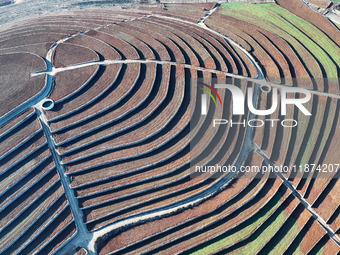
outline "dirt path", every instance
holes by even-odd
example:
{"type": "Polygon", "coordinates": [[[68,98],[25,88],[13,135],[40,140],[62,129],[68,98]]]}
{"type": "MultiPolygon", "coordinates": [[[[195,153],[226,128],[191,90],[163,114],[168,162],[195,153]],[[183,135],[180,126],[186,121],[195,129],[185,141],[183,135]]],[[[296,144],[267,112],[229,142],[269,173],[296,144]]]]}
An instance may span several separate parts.
{"type": "MultiPolygon", "coordinates": [[[[51,154],[63,187],[65,195],[67,199],[70,206],[74,221],[75,221],[77,232],[77,236],[81,236],[81,238],[75,238],[77,241],[77,246],[81,246],[86,247],[89,242],[92,238],[92,234],[87,229],[83,220],[83,214],[81,210],[78,205],[78,201],[74,195],[74,191],[70,189],[70,183],[68,178],[65,173],[65,168],[61,163],[61,159],[56,150],[55,144],[53,140],[52,135],[48,126],[47,120],[43,110],[41,109],[41,105],[37,104],[35,107],[35,111],[36,111],[44,133],[51,154]]],[[[88,250],[88,254],[92,255],[96,254],[88,250]]]]}
{"type": "MultiPolygon", "coordinates": [[[[305,208],[309,211],[313,218],[317,220],[326,231],[330,238],[339,246],[340,246],[340,241],[336,234],[335,233],[329,226],[326,222],[312,207],[297,191],[289,181],[283,176],[281,172],[275,172],[275,173],[283,182],[286,187],[291,190],[292,194],[298,199],[305,208]]],[[[259,154],[264,160],[266,164],[273,166],[275,166],[274,165],[260,148],[256,145],[255,146],[255,152],[259,154]]]]}

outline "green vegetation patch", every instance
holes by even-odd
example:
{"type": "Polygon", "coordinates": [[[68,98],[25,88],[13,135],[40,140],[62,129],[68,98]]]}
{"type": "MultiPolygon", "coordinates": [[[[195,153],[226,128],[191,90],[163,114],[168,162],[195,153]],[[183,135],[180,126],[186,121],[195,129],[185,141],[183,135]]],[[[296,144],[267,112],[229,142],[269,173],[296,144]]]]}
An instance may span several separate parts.
{"type": "MultiPolygon", "coordinates": [[[[281,196],[280,193],[276,193],[271,199],[268,203],[255,214],[235,228],[215,238],[193,248],[183,254],[209,254],[215,252],[233,244],[245,238],[257,229],[261,224],[267,220],[270,216],[281,204],[280,200],[281,196]]],[[[286,219],[284,211],[282,211],[282,216],[280,213],[280,221],[286,219]]],[[[263,239],[258,242],[262,243],[263,239]]],[[[270,232],[271,236],[274,232],[270,232]]]]}
{"type": "Polygon", "coordinates": [[[265,4],[233,3],[226,3],[222,5],[221,13],[256,25],[279,36],[288,42],[293,47],[295,51],[299,53],[302,47],[312,54],[323,69],[323,77],[332,78],[338,78],[337,68],[340,66],[340,48],[332,41],[320,30],[316,27],[303,19],[281,7],[273,3],[265,4]]]}

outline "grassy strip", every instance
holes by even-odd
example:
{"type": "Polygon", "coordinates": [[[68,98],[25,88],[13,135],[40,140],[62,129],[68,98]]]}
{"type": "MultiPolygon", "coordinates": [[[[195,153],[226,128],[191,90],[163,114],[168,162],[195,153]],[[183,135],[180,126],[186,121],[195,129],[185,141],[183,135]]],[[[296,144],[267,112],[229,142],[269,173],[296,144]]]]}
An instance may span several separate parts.
{"type": "Polygon", "coordinates": [[[301,251],[300,247],[296,247],[298,248],[294,251],[293,255],[303,255],[302,251],[301,251]]]}
{"type": "Polygon", "coordinates": [[[271,244],[272,244],[276,245],[274,247],[270,245],[270,246],[265,247],[265,249],[261,251],[261,254],[267,254],[272,255],[283,254],[284,251],[289,245],[299,232],[299,229],[296,223],[296,219],[291,215],[279,231],[280,235],[275,235],[273,239],[271,239],[271,244]],[[282,235],[284,235],[284,238],[282,238],[282,235]]]}
{"type": "MultiPolygon", "coordinates": [[[[269,22],[259,17],[261,13],[257,15],[252,13],[247,14],[246,19],[243,12],[239,10],[235,10],[229,15],[237,19],[243,19],[247,22],[249,22],[261,27],[266,30],[279,36],[288,42],[294,50],[295,52],[300,53],[299,55],[306,66],[307,70],[312,73],[311,76],[316,77],[323,77],[324,75],[321,70],[319,66],[315,66],[314,59],[311,61],[309,60],[312,55],[308,50],[305,44],[302,43],[293,35],[282,29],[276,26],[276,22],[278,24],[282,23],[281,21],[277,21],[273,18],[273,22],[269,22]]],[[[268,12],[266,16],[273,17],[273,13],[268,12]]],[[[287,29],[287,26],[284,27],[287,29]]]]}
{"type": "Polygon", "coordinates": [[[320,255],[324,254],[325,248],[326,247],[321,247],[319,251],[318,251],[316,255],[320,255]]]}
{"type": "Polygon", "coordinates": [[[264,244],[270,240],[275,233],[282,225],[285,221],[287,217],[284,211],[284,210],[278,212],[278,215],[275,215],[275,217],[274,221],[269,224],[261,233],[261,234],[257,235],[255,240],[252,241],[235,252],[235,254],[243,255],[246,254],[256,254],[256,253],[264,244]]]}
{"type": "Polygon", "coordinates": [[[281,203],[280,201],[281,195],[278,193],[273,196],[273,197],[259,212],[235,228],[207,242],[197,246],[185,253],[186,254],[196,254],[194,255],[203,254],[208,254],[219,250],[225,247],[233,244],[244,238],[255,230],[278,208],[281,203]]]}
{"type": "Polygon", "coordinates": [[[236,4],[224,3],[221,13],[232,17],[246,21],[262,27],[267,30],[281,37],[291,44],[297,52],[299,52],[298,48],[302,45],[312,54],[325,69],[326,74],[328,78],[334,78],[338,77],[336,66],[334,65],[333,61],[340,67],[340,52],[338,47],[320,30],[311,24],[281,7],[275,4],[262,4],[234,3],[236,4]],[[312,38],[318,38],[318,43],[314,42],[312,38]]]}
{"type": "Polygon", "coordinates": [[[332,41],[320,30],[305,20],[293,14],[282,8],[277,5],[275,5],[275,9],[274,7],[275,12],[279,14],[286,19],[292,23],[300,30],[304,33],[309,36],[310,40],[315,40],[313,39],[318,38],[314,42],[320,47],[327,53],[328,53],[332,59],[334,59],[338,66],[340,63],[339,47],[332,41]]]}

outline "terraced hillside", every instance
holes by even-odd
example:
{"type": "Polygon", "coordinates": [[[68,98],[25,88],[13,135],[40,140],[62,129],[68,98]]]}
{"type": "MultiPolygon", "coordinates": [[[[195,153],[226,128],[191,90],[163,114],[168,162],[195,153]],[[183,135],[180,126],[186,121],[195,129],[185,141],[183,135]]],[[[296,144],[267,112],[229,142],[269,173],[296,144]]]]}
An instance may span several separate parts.
{"type": "Polygon", "coordinates": [[[340,107],[339,76],[340,66],[339,29],[327,19],[310,9],[299,0],[282,0],[267,4],[230,3],[158,4],[119,8],[78,9],[26,19],[22,22],[8,24],[0,32],[0,123],[0,254],[336,254],[340,252],[340,182],[338,178],[340,126],[339,111],[340,107]],[[287,88],[306,88],[311,94],[311,100],[304,105],[312,116],[305,116],[299,109],[288,106],[286,115],[281,115],[279,109],[270,115],[256,116],[246,108],[244,115],[232,115],[234,106],[230,93],[223,89],[217,89],[223,108],[209,98],[208,115],[201,115],[201,90],[197,89],[200,80],[212,86],[218,83],[232,83],[245,93],[250,87],[254,92],[253,99],[258,109],[270,109],[273,94],[264,88],[278,89],[280,97],[287,88]],[[242,168],[251,166],[262,167],[286,165],[308,166],[327,166],[327,171],[279,172],[242,172],[242,168]],[[193,178],[194,166],[233,165],[238,171],[223,173],[202,172],[193,178]],[[241,123],[255,118],[266,123],[261,127],[242,125],[213,127],[212,119],[226,119],[241,123]],[[286,128],[279,124],[292,119],[299,121],[296,127],[286,128]],[[46,109],[43,101],[48,98],[55,103],[51,110],[46,109]]]}

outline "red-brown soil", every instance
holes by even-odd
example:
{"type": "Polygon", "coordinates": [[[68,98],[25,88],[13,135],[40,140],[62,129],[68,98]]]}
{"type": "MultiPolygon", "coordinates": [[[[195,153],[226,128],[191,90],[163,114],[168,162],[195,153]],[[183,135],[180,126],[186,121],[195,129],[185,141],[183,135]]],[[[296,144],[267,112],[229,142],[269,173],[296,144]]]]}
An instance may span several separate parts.
{"type": "Polygon", "coordinates": [[[33,97],[41,91],[45,85],[45,76],[41,75],[36,77],[30,77],[31,73],[45,69],[45,63],[42,58],[41,58],[36,55],[28,53],[15,53],[11,54],[6,54],[0,55],[0,87],[1,91],[0,102],[0,116],[2,116],[9,112],[23,103],[33,97]]]}

